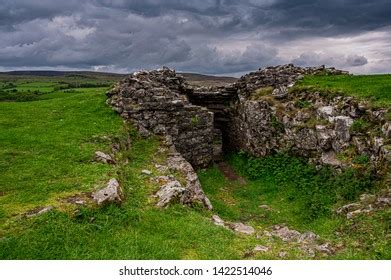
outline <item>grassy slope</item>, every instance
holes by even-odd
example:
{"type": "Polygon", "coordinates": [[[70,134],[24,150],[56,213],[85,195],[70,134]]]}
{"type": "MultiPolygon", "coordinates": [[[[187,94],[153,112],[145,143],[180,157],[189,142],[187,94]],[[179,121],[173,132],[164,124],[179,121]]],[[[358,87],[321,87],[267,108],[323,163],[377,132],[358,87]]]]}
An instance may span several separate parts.
{"type": "Polygon", "coordinates": [[[366,75],[352,76],[348,75],[332,76],[308,76],[298,83],[297,83],[296,87],[301,88],[311,88],[323,90],[328,90],[341,92],[370,102],[376,106],[389,107],[391,104],[391,74],[385,75],[366,75]]]}
{"type": "MultiPolygon", "coordinates": [[[[223,229],[213,226],[208,218],[209,214],[177,206],[164,211],[151,206],[148,197],[153,192],[147,178],[140,175],[143,168],[152,169],[151,163],[158,146],[157,141],[153,139],[143,140],[133,137],[132,149],[124,156],[130,161],[129,165],[118,168],[92,162],[93,152],[99,149],[107,150],[110,144],[102,140],[102,136],[121,136],[126,130],[120,117],[113,113],[105,103],[105,88],[82,88],[68,92],[48,90],[49,94],[39,96],[38,100],[27,102],[0,102],[0,132],[1,150],[0,203],[1,207],[0,238],[0,259],[17,258],[49,259],[58,258],[62,259],[99,258],[171,259],[186,258],[240,258],[241,254],[248,242],[223,229]],[[58,201],[59,197],[90,190],[103,184],[110,176],[119,176],[129,199],[120,207],[112,206],[102,209],[83,209],[76,215],[71,214],[74,209],[67,207],[58,201]],[[15,216],[35,207],[49,204],[55,206],[57,210],[39,217],[26,219],[15,216]]],[[[53,82],[53,77],[47,81],[39,80],[46,85],[53,82]]],[[[32,81],[32,88],[36,87],[36,82],[32,81]]]]}
{"type": "MultiPolygon", "coordinates": [[[[103,136],[111,134],[121,136],[126,130],[121,120],[105,104],[104,88],[81,88],[66,92],[48,90],[49,94],[40,95],[37,102],[0,102],[0,130],[1,152],[0,201],[1,209],[0,232],[0,259],[233,259],[242,258],[246,251],[251,250],[257,243],[271,247],[269,253],[256,255],[251,258],[277,258],[281,250],[288,252],[287,258],[303,258],[294,246],[266,238],[245,237],[236,235],[222,228],[214,226],[209,220],[210,214],[201,210],[184,208],[178,205],[162,210],[154,208],[148,196],[157,188],[149,180],[141,175],[141,170],[146,168],[153,170],[152,159],[156,160],[156,153],[158,146],[156,139],[139,139],[133,133],[131,149],[119,156],[129,159],[129,165],[114,167],[91,163],[93,152],[98,149],[108,149],[109,143],[101,140],[103,136]],[[75,214],[60,204],[55,197],[92,189],[113,175],[118,176],[125,189],[127,200],[121,207],[109,206],[102,209],[91,209],[83,208],[75,214]],[[11,216],[38,205],[55,204],[58,210],[33,218],[25,219],[11,216]]],[[[387,226],[389,219],[384,212],[362,218],[357,222],[347,221],[327,213],[310,219],[303,214],[303,200],[291,195],[304,182],[295,178],[294,168],[285,170],[285,163],[272,158],[268,158],[282,173],[271,173],[254,179],[243,168],[246,164],[240,156],[234,155],[228,159],[240,175],[248,177],[245,185],[235,181],[227,181],[215,166],[199,173],[204,189],[214,205],[217,214],[229,221],[241,221],[250,224],[260,231],[274,224],[284,223],[298,230],[311,230],[334,243],[342,242],[343,247],[334,258],[390,258],[390,246],[387,242],[387,226]],[[258,206],[266,203],[274,210],[270,213],[258,206]],[[286,187],[282,184],[288,177],[290,182],[286,187]],[[337,230],[342,236],[335,236],[337,230]]],[[[316,178],[316,174],[303,179],[309,182],[316,178]]]]}
{"type": "Polygon", "coordinates": [[[51,99],[28,102],[0,102],[0,140],[1,144],[0,157],[1,174],[0,181],[0,188],[3,194],[0,198],[0,218],[4,218],[34,206],[50,203],[62,194],[89,190],[106,178],[110,167],[94,164],[90,161],[94,151],[106,148],[103,142],[98,140],[100,136],[113,135],[120,133],[122,123],[118,118],[109,108],[105,107],[105,98],[102,94],[104,88],[85,89],[82,93],[67,93],[59,92],[51,94],[51,99]]]}

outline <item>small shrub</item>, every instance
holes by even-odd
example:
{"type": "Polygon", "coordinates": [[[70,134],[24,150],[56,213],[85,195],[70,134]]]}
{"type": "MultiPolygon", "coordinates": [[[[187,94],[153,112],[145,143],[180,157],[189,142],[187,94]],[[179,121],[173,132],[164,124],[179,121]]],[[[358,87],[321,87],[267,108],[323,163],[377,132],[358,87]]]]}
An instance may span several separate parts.
{"type": "Polygon", "coordinates": [[[310,101],[306,100],[298,100],[295,102],[295,106],[299,108],[308,108],[312,107],[312,103],[310,101]]]}
{"type": "Polygon", "coordinates": [[[355,119],[350,129],[354,134],[354,132],[361,133],[366,132],[369,128],[370,126],[368,122],[366,120],[362,119],[357,119],[356,121],[355,119]]]}
{"type": "Polygon", "coordinates": [[[356,164],[360,164],[363,165],[368,164],[369,160],[369,157],[366,155],[358,155],[353,158],[352,162],[356,164]]]}
{"type": "Polygon", "coordinates": [[[350,201],[356,199],[360,193],[373,187],[373,179],[369,172],[364,172],[353,169],[345,170],[338,174],[332,169],[328,167],[324,167],[319,170],[313,165],[307,163],[305,159],[290,156],[287,154],[278,154],[269,156],[262,158],[257,158],[241,153],[238,156],[234,156],[233,163],[243,175],[247,176],[251,180],[258,180],[264,183],[266,182],[275,189],[277,193],[286,195],[287,200],[299,206],[299,213],[305,220],[313,220],[323,216],[330,216],[332,213],[332,208],[335,203],[350,201]]]}
{"type": "Polygon", "coordinates": [[[271,116],[271,124],[274,129],[279,133],[283,133],[284,131],[284,127],[283,123],[282,123],[278,120],[276,116],[272,115],[271,116]]]}
{"type": "Polygon", "coordinates": [[[199,116],[195,116],[193,117],[192,117],[191,121],[191,125],[194,126],[198,125],[200,121],[198,117],[199,116]]]}

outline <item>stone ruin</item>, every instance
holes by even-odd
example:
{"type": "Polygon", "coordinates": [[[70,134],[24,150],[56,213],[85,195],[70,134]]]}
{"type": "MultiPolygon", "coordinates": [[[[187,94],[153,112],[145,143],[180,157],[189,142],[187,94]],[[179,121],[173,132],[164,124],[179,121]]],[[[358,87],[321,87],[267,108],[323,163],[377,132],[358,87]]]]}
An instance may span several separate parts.
{"type": "Polygon", "coordinates": [[[213,158],[213,135],[214,131],[213,120],[213,113],[206,108],[194,105],[189,102],[187,96],[192,90],[182,77],[178,75],[172,70],[165,67],[160,70],[136,72],[131,75],[122,81],[108,93],[109,98],[108,103],[125,119],[134,121],[142,135],[146,136],[151,133],[170,136],[178,152],[195,167],[205,167],[210,164],[213,158]]]}
{"type": "Polygon", "coordinates": [[[241,77],[236,84],[239,100],[231,110],[228,140],[229,150],[242,150],[258,157],[280,152],[287,152],[307,158],[316,165],[329,165],[337,169],[352,167],[358,167],[365,161],[372,166],[377,175],[382,175],[389,170],[389,164],[391,160],[391,148],[390,144],[391,128],[391,122],[386,120],[387,109],[372,108],[367,102],[332,92],[310,89],[296,89],[292,88],[296,82],[306,75],[324,74],[329,75],[347,75],[347,72],[331,68],[320,67],[314,68],[305,68],[297,67],[291,65],[264,68],[241,77]],[[365,128],[359,126],[360,122],[365,124],[365,128]]]}
{"type": "Polygon", "coordinates": [[[385,119],[387,109],[373,109],[365,102],[346,96],[308,89],[297,90],[291,89],[295,83],[306,75],[326,74],[331,75],[345,75],[349,73],[333,68],[318,67],[306,68],[296,67],[290,64],[281,66],[264,68],[241,77],[236,83],[221,87],[192,87],[176,72],[165,67],[159,70],[135,72],[114,87],[108,94],[108,103],[126,119],[134,122],[142,135],[155,134],[169,136],[177,151],[195,168],[202,168],[219,159],[224,151],[243,150],[255,156],[263,156],[279,152],[289,151],[297,155],[309,158],[311,162],[321,165],[330,165],[338,169],[356,165],[355,156],[365,156],[379,174],[389,167],[391,155],[390,141],[391,131],[391,123],[385,119]],[[364,120],[368,125],[365,131],[353,130],[352,125],[359,120],[364,120]]]}

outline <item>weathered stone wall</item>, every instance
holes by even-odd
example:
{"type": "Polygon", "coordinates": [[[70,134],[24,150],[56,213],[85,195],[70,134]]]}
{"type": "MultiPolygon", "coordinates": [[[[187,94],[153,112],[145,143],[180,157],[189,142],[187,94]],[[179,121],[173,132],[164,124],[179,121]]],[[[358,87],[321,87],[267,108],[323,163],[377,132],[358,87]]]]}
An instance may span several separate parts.
{"type": "Polygon", "coordinates": [[[378,173],[383,172],[391,160],[390,135],[390,123],[385,120],[385,110],[374,110],[364,102],[359,102],[351,97],[334,95],[310,90],[288,91],[288,87],[292,85],[305,74],[311,74],[321,72],[327,72],[331,74],[345,74],[334,69],[318,68],[301,68],[288,65],[286,66],[267,68],[245,76],[241,78],[237,85],[240,96],[232,116],[229,136],[231,149],[243,150],[255,156],[263,156],[278,152],[289,152],[309,158],[314,164],[329,165],[339,168],[363,165],[366,161],[374,166],[378,173]],[[267,87],[272,87],[272,91],[260,94],[258,90],[267,87]],[[360,129],[357,123],[365,124],[365,129],[360,129]]]}
{"type": "Polygon", "coordinates": [[[213,155],[213,113],[202,107],[193,105],[188,100],[186,95],[191,89],[186,83],[183,78],[168,68],[164,68],[160,70],[138,72],[134,73],[120,83],[108,93],[109,98],[108,103],[119,113],[126,119],[134,121],[137,125],[140,132],[145,135],[152,133],[160,135],[168,135],[172,137],[173,144],[179,153],[195,167],[205,167],[212,161],[213,155]]]}
{"type": "Polygon", "coordinates": [[[229,85],[224,87],[199,87],[188,93],[189,101],[193,104],[205,107],[214,114],[214,136],[213,141],[214,145],[214,159],[218,160],[222,158],[223,151],[223,147],[228,147],[228,139],[230,133],[228,130],[230,126],[232,113],[235,108],[234,105],[238,100],[237,88],[233,85],[229,85]]]}
{"type": "Polygon", "coordinates": [[[338,168],[359,165],[368,160],[380,174],[390,162],[391,152],[390,144],[391,124],[384,118],[386,110],[374,110],[367,104],[350,97],[308,90],[292,91],[288,89],[305,75],[325,73],[331,75],[347,74],[347,72],[325,67],[309,68],[296,67],[291,65],[264,68],[241,77],[235,84],[224,87],[212,87],[190,88],[182,77],[167,68],[160,70],[134,73],[115,87],[109,94],[108,102],[125,118],[135,121],[141,133],[147,134],[152,133],[171,136],[177,151],[196,168],[208,166],[214,159],[220,159],[222,150],[243,150],[255,156],[263,156],[278,152],[289,152],[306,157],[316,164],[327,164],[338,168]],[[365,130],[355,129],[357,122],[365,123],[365,130]]]}
{"type": "Polygon", "coordinates": [[[247,96],[252,93],[257,89],[263,87],[269,87],[277,88],[282,86],[289,87],[293,86],[296,81],[304,77],[304,75],[314,75],[318,74],[327,73],[333,75],[344,74],[348,74],[348,72],[335,69],[336,68],[325,68],[325,66],[315,67],[310,67],[304,68],[300,67],[296,67],[292,64],[287,64],[273,67],[269,67],[261,69],[255,72],[251,72],[241,77],[235,84],[239,95],[243,96],[247,96]]]}

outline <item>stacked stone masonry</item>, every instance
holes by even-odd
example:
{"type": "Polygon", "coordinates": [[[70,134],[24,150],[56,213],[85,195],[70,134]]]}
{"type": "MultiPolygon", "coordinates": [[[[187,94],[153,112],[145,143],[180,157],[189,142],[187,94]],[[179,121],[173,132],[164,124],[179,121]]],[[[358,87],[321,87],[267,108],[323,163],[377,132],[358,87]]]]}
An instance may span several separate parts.
{"type": "Polygon", "coordinates": [[[141,134],[148,135],[152,133],[159,135],[167,135],[171,136],[176,149],[195,167],[205,167],[212,161],[213,155],[213,113],[202,107],[191,104],[187,98],[187,93],[192,90],[186,83],[183,78],[168,68],[164,68],[160,70],[136,72],[131,75],[122,81],[108,93],[109,98],[108,103],[127,120],[131,120],[136,123],[141,134]]]}
{"type": "Polygon", "coordinates": [[[388,109],[373,109],[365,102],[350,97],[311,90],[293,91],[289,89],[305,75],[327,74],[332,75],[345,75],[349,73],[332,68],[318,67],[304,68],[288,65],[264,68],[241,77],[236,83],[223,87],[190,87],[182,77],[166,67],[160,70],[138,72],[133,74],[120,83],[109,94],[108,103],[125,118],[135,121],[141,133],[146,134],[152,133],[171,136],[177,151],[196,168],[206,166],[216,159],[220,159],[222,150],[243,150],[255,156],[263,156],[278,152],[289,152],[309,158],[314,164],[331,165],[337,168],[342,168],[354,165],[355,156],[366,157],[378,172],[383,172],[389,165],[391,154],[390,144],[391,124],[385,117],[388,109]],[[365,131],[351,129],[358,120],[367,123],[365,131]],[[266,88],[271,92],[260,95],[256,92],[266,88]]]}

